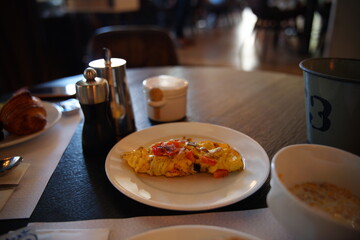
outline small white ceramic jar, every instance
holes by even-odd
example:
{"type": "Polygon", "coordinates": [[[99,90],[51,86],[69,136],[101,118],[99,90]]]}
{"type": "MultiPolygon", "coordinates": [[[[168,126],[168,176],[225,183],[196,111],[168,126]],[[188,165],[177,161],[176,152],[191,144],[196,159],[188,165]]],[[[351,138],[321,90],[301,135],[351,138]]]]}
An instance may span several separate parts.
{"type": "Polygon", "coordinates": [[[160,122],[164,122],[180,120],[186,116],[186,112],[187,94],[188,83],[186,80],[171,76],[165,75],[160,75],[143,80],[143,87],[147,102],[147,107],[148,117],[152,120],[160,122]]]}

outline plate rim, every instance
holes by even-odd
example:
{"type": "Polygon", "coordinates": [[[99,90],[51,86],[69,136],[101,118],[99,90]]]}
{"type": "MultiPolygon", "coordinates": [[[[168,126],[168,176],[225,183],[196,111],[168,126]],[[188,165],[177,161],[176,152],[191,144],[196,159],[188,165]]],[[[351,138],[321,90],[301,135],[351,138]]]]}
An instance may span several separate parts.
{"type": "MultiPolygon", "coordinates": [[[[142,203],[146,205],[164,209],[172,210],[185,211],[197,211],[213,209],[223,207],[235,203],[244,199],[248,197],[254,193],[263,186],[267,179],[270,173],[270,160],[268,155],[261,145],[257,141],[245,134],[241,132],[231,128],[215,124],[210,123],[196,122],[176,122],[174,123],[166,123],[160,124],[143,129],[135,132],[131,134],[117,142],[109,152],[106,158],[105,163],[105,171],[108,179],[115,188],[122,193],[128,197],[138,202],[142,203]],[[155,200],[149,199],[144,199],[137,195],[129,191],[124,187],[118,184],[110,175],[110,161],[111,155],[115,152],[118,145],[120,145],[123,140],[135,134],[142,134],[139,132],[153,131],[159,128],[166,127],[178,127],[183,124],[190,125],[201,125],[204,127],[220,128],[240,135],[255,144],[259,149],[262,157],[265,157],[264,162],[264,174],[262,179],[256,179],[258,182],[255,187],[243,194],[239,197],[228,200],[224,202],[216,203],[210,205],[198,206],[192,206],[181,204],[173,204],[164,202],[160,202],[155,200]]],[[[135,177],[136,175],[135,171],[134,173],[135,177]]]]}
{"type": "MultiPolygon", "coordinates": [[[[56,105],[49,102],[43,101],[42,102],[43,104],[45,109],[48,111],[50,110],[48,109],[55,110],[56,114],[56,115],[53,121],[51,122],[47,122],[47,123],[43,129],[37,132],[27,135],[23,136],[19,136],[19,138],[13,140],[2,144],[0,140],[0,149],[12,146],[25,142],[34,138],[40,135],[46,131],[51,128],[61,119],[62,113],[60,108],[56,105]]],[[[47,120],[49,120],[48,117],[49,116],[47,113],[47,120]]]]}
{"type": "Polygon", "coordinates": [[[247,239],[256,240],[260,240],[260,238],[249,233],[245,232],[239,230],[221,226],[202,224],[183,224],[179,225],[162,226],[154,229],[146,230],[143,232],[133,235],[126,239],[131,240],[140,240],[145,237],[146,237],[150,234],[156,234],[161,233],[159,234],[169,231],[175,231],[180,234],[179,231],[197,231],[212,230],[216,231],[220,233],[226,233],[233,234],[237,237],[244,237],[247,239]]]}

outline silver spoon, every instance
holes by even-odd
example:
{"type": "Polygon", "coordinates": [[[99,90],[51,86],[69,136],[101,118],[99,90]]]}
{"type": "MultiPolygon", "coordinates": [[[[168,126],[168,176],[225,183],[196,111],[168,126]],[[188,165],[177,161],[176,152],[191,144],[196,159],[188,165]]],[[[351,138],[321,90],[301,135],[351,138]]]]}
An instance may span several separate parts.
{"type": "Polygon", "coordinates": [[[7,157],[2,159],[0,159],[0,176],[4,175],[10,171],[12,169],[17,166],[22,162],[23,158],[20,156],[15,156],[11,157],[7,157]]]}

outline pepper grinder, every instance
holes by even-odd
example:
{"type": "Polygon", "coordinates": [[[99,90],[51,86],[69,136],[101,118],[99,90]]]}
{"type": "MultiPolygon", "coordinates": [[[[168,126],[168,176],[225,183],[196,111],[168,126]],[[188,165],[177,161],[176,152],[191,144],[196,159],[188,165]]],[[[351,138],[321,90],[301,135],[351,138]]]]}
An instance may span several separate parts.
{"type": "Polygon", "coordinates": [[[87,68],[84,72],[84,79],[77,82],[76,85],[76,95],[82,109],[84,116],[84,122],[82,134],[82,145],[84,154],[106,154],[116,142],[116,137],[112,127],[111,121],[109,118],[109,88],[107,80],[103,78],[96,77],[96,70],[92,68],[87,68]]]}

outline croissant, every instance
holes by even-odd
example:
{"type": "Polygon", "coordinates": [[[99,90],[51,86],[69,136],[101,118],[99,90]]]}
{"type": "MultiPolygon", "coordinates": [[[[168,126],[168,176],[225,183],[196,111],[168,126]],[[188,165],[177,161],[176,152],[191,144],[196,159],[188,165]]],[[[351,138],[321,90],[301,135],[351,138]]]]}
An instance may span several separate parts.
{"type": "Polygon", "coordinates": [[[31,95],[30,92],[26,91],[18,94],[9,99],[3,106],[0,111],[0,121],[3,125],[3,128],[9,132],[18,135],[26,135],[42,130],[45,126],[47,122],[46,117],[47,113],[40,99],[36,97],[31,95]]]}

